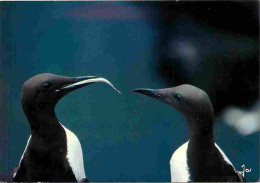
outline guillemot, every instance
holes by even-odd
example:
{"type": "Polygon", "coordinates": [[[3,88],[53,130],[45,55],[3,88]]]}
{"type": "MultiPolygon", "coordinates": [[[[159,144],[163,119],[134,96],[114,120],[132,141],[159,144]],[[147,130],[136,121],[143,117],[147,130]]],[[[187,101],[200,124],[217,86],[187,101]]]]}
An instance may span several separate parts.
{"type": "Polygon", "coordinates": [[[104,82],[120,93],[109,81],[103,78],[94,76],[70,77],[61,76],[47,73],[34,76],[25,82],[22,88],[22,95],[21,97],[22,107],[30,125],[31,133],[26,146],[19,163],[18,167],[14,169],[13,178],[14,181],[31,182],[41,181],[50,182],[87,182],[85,174],[83,157],[81,145],[76,135],[60,123],[55,114],[55,107],[58,101],[67,94],[77,89],[96,82],[104,82]]]}
{"type": "Polygon", "coordinates": [[[192,85],[184,84],[176,87],[161,89],[144,89],[146,88],[135,89],[134,91],[157,99],[172,106],[184,116],[187,119],[190,139],[175,151],[172,156],[170,162],[171,182],[187,182],[189,181],[202,182],[206,181],[211,182],[239,182],[244,180],[240,174],[236,170],[231,162],[224,153],[214,141],[213,134],[214,112],[212,104],[206,92],[192,85]]]}

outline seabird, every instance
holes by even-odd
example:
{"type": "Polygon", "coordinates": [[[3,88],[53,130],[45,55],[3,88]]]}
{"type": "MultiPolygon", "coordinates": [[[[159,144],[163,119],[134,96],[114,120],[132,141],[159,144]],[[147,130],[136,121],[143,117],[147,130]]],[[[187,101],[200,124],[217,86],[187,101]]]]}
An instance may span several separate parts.
{"type": "Polygon", "coordinates": [[[207,94],[202,90],[189,84],[184,84],[176,87],[161,89],[143,89],[145,88],[135,89],[134,91],[157,99],[170,105],[184,116],[187,119],[190,139],[175,151],[172,156],[170,162],[171,182],[186,182],[190,181],[201,182],[207,181],[208,182],[238,182],[243,181],[243,177],[235,169],[233,165],[224,153],[214,141],[213,134],[214,113],[212,104],[207,94]]]}
{"type": "Polygon", "coordinates": [[[76,135],[60,123],[55,114],[55,107],[58,101],[67,94],[77,89],[96,82],[104,82],[119,92],[109,81],[103,78],[94,76],[70,77],[61,76],[47,73],[34,76],[25,82],[22,88],[22,93],[21,97],[22,107],[30,125],[31,133],[26,146],[19,163],[19,166],[15,168],[12,175],[14,181],[31,182],[41,181],[48,182],[87,182],[85,174],[83,157],[81,145],[76,135]]]}

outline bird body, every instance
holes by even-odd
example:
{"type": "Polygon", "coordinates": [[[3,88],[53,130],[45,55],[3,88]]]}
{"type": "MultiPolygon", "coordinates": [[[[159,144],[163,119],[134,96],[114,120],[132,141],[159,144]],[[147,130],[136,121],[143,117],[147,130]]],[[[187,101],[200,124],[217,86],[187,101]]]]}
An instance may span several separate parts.
{"type": "Polygon", "coordinates": [[[171,182],[186,182],[194,180],[195,177],[193,177],[194,172],[192,172],[191,166],[193,166],[195,170],[196,169],[201,169],[201,172],[199,172],[199,175],[202,182],[202,175],[211,174],[208,176],[206,176],[206,180],[209,181],[208,177],[211,177],[212,181],[216,181],[220,178],[222,182],[223,180],[223,175],[221,171],[223,167],[226,169],[225,174],[226,172],[228,179],[225,181],[236,181],[237,179],[236,171],[233,165],[222,150],[219,147],[215,142],[213,148],[216,152],[211,155],[209,155],[208,151],[207,150],[205,155],[203,152],[200,152],[202,157],[196,157],[197,160],[201,159],[202,162],[194,165],[191,164],[191,160],[190,159],[192,155],[189,148],[189,141],[187,141],[174,152],[170,160],[170,162],[171,182]],[[222,161],[224,165],[222,165],[219,167],[216,166],[217,161],[222,161]],[[210,170],[209,167],[213,167],[213,170],[210,170]],[[211,172],[214,171],[216,175],[215,175],[211,172]],[[208,158],[210,162],[206,162],[208,158]],[[204,173],[202,169],[206,169],[204,173]],[[199,167],[200,165],[201,163],[203,166],[199,167]],[[207,165],[209,164],[213,164],[211,166],[207,165]],[[217,159],[214,162],[213,159],[217,159]],[[212,157],[210,159],[209,156],[210,156],[212,157]],[[205,164],[204,168],[203,167],[205,164]]]}
{"type": "Polygon", "coordinates": [[[59,132],[50,138],[45,139],[36,135],[30,135],[24,152],[20,161],[19,166],[18,172],[14,176],[14,181],[35,181],[39,180],[44,181],[53,181],[57,182],[68,181],[79,181],[85,177],[85,173],[84,168],[82,151],[80,143],[77,137],[71,132],[60,124],[59,128],[59,132]]]}
{"type": "Polygon", "coordinates": [[[14,169],[13,174],[13,180],[17,182],[77,182],[87,182],[85,175],[83,156],[81,145],[79,140],[75,134],[61,124],[57,118],[55,112],[55,106],[60,99],[69,93],[77,89],[96,82],[104,82],[106,83],[116,90],[112,84],[106,79],[93,76],[74,77],[73,78],[46,73],[34,76],[25,82],[22,89],[22,107],[30,125],[31,133],[20,161],[19,166],[14,169]]]}
{"type": "Polygon", "coordinates": [[[134,90],[134,91],[157,99],[171,106],[185,117],[188,125],[189,133],[190,137],[189,141],[185,143],[174,152],[171,158],[170,162],[171,182],[186,182],[190,181],[201,182],[238,182],[243,180],[230,161],[214,141],[213,135],[214,115],[213,107],[207,94],[202,90],[191,85],[184,84],[176,87],[161,89],[147,89],[143,88],[134,90]]]}

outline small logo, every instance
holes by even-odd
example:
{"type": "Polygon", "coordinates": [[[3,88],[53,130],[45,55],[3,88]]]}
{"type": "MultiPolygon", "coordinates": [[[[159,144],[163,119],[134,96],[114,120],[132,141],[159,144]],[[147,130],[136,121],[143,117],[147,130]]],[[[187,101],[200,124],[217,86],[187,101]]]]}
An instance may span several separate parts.
{"type": "Polygon", "coordinates": [[[244,178],[245,174],[246,173],[250,173],[252,170],[252,168],[248,169],[247,170],[244,163],[241,167],[242,169],[243,167],[243,170],[238,172],[241,173],[241,174],[244,178]]]}

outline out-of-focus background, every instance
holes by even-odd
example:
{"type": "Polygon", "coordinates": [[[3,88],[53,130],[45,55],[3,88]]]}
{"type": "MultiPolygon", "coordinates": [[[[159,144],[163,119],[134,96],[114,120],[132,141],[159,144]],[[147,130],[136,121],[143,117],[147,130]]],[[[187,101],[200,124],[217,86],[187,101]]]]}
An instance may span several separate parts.
{"type": "Polygon", "coordinates": [[[45,72],[68,76],[94,75],[105,77],[121,90],[122,94],[118,94],[105,84],[95,84],[73,92],[60,101],[56,108],[58,119],[78,136],[82,144],[86,174],[91,181],[170,181],[169,161],[172,154],[177,148],[189,139],[186,121],[180,114],[167,105],[150,98],[131,92],[135,88],[141,87],[154,88],[164,88],[186,83],[194,85],[206,91],[212,100],[216,115],[215,132],[215,140],[233,163],[237,170],[242,170],[243,163],[252,172],[244,174],[248,181],[257,181],[259,177],[259,50],[259,1],[183,2],[179,0],[170,2],[21,2],[0,2],[0,99],[0,181],[10,181],[12,169],[17,166],[30,133],[29,126],[21,107],[20,98],[21,88],[24,82],[33,75],[45,72]]]}

